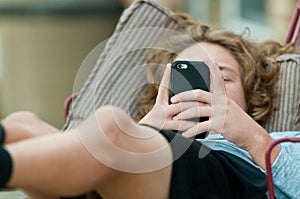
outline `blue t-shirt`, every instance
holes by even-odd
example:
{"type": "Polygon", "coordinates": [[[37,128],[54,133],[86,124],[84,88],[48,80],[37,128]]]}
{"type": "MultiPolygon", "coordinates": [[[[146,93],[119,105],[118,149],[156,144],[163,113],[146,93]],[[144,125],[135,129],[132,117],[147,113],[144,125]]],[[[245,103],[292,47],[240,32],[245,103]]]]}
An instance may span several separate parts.
{"type": "MultiPolygon", "coordinates": [[[[294,199],[300,199],[300,143],[293,143],[287,142],[280,144],[281,150],[278,156],[272,165],[273,181],[274,181],[276,198],[281,199],[285,199],[289,198],[294,199]]],[[[222,136],[218,134],[213,135],[209,135],[206,139],[200,141],[202,144],[208,146],[214,150],[221,150],[235,155],[247,161],[254,166],[259,168],[266,173],[264,170],[255,164],[246,150],[237,146],[234,144],[228,141],[222,136]]],[[[286,137],[300,137],[300,132],[274,132],[269,134],[274,140],[286,137]]]]}

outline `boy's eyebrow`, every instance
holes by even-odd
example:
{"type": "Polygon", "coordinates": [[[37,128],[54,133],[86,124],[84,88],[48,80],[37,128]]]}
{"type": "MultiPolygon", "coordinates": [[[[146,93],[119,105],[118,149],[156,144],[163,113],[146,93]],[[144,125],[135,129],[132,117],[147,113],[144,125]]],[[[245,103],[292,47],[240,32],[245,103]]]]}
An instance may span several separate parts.
{"type": "Polygon", "coordinates": [[[227,66],[222,65],[218,65],[218,66],[221,71],[224,70],[222,71],[227,71],[232,73],[236,76],[237,76],[237,72],[231,68],[227,66]]]}

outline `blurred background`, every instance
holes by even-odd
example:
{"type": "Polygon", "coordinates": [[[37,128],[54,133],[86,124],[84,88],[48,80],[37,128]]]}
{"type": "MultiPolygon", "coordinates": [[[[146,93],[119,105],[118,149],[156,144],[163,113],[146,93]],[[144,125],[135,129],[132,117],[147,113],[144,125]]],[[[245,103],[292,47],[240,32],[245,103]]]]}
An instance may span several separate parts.
{"type": "MultiPolygon", "coordinates": [[[[83,60],[96,45],[105,40],[111,35],[123,10],[131,4],[133,0],[0,0],[0,118],[3,118],[10,113],[19,110],[29,110],[34,112],[42,118],[58,128],[63,127],[63,102],[73,91],[73,86],[76,74],[83,60]]],[[[268,39],[274,39],[280,42],[284,41],[297,0],[291,0],[161,0],[156,0],[172,10],[185,12],[204,23],[216,25],[241,33],[248,27],[251,31],[250,38],[256,41],[268,39]]],[[[22,194],[18,192],[4,192],[0,194],[0,199],[20,198],[22,194]]]]}

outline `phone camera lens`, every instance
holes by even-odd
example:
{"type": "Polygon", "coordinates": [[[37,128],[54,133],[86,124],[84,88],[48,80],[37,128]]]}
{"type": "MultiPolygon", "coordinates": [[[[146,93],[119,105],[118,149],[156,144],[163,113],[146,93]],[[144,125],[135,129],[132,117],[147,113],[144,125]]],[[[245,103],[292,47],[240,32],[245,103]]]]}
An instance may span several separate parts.
{"type": "Polygon", "coordinates": [[[177,68],[180,69],[187,69],[188,67],[188,65],[186,64],[177,64],[177,68]]]}

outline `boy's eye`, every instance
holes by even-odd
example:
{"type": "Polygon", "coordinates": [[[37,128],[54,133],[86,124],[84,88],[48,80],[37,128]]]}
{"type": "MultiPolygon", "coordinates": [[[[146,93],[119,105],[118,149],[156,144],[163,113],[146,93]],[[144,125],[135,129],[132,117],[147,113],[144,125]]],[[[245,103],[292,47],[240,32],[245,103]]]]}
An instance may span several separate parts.
{"type": "Polygon", "coordinates": [[[224,76],[223,75],[223,80],[226,81],[232,81],[232,79],[228,77],[224,76]]]}

